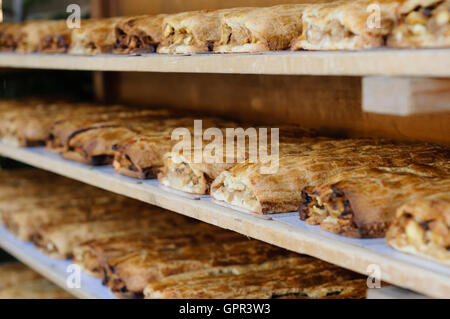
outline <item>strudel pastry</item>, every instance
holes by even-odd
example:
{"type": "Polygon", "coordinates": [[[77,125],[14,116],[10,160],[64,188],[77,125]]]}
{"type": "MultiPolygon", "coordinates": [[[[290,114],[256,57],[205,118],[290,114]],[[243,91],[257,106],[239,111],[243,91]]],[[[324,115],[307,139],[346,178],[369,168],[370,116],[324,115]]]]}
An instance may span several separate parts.
{"type": "Polygon", "coordinates": [[[72,30],[72,41],[68,53],[75,55],[91,55],[107,53],[111,52],[116,42],[115,29],[116,25],[122,19],[118,18],[110,18],[106,19],[91,19],[82,21],[81,28],[72,30]]]}
{"type": "Polygon", "coordinates": [[[261,264],[223,267],[219,267],[196,271],[168,277],[158,282],[150,283],[144,291],[145,298],[150,299],[305,299],[309,298],[324,299],[346,298],[359,299],[365,298],[367,288],[366,281],[362,276],[310,257],[303,256],[294,258],[267,261],[261,264]]]}
{"type": "Polygon", "coordinates": [[[91,113],[81,113],[76,117],[55,122],[50,129],[49,139],[47,141],[47,149],[53,152],[60,153],[68,152],[70,149],[70,142],[72,138],[81,133],[100,128],[106,128],[121,127],[127,122],[148,121],[149,118],[165,118],[171,113],[165,110],[140,109],[128,108],[120,106],[116,106],[110,110],[102,112],[90,114],[91,113]]]}
{"type": "Polygon", "coordinates": [[[186,54],[212,52],[216,43],[220,41],[221,37],[221,19],[224,14],[241,11],[242,9],[229,9],[214,11],[207,10],[188,12],[170,15],[164,18],[163,23],[163,35],[161,43],[157,51],[163,54],[186,54]]]}
{"type": "MultiPolygon", "coordinates": [[[[59,202],[55,199],[46,201],[34,202],[30,200],[25,201],[21,206],[14,209],[8,209],[2,210],[2,221],[7,228],[19,238],[26,241],[30,241],[37,236],[42,227],[53,226],[72,223],[83,222],[104,217],[112,218],[118,214],[122,214],[122,210],[133,207],[133,202],[128,201],[120,197],[106,196],[78,198],[74,193],[71,198],[66,196],[60,196],[59,202]],[[24,204],[29,201],[31,204],[24,204]]],[[[88,190],[84,190],[85,196],[88,190]]]]}
{"type": "Polygon", "coordinates": [[[401,17],[400,22],[389,37],[387,42],[388,46],[400,48],[427,47],[450,47],[450,0],[430,0],[424,1],[412,0],[406,2],[402,7],[400,11],[401,17]]]}
{"type": "Polygon", "coordinates": [[[386,170],[393,168],[403,168],[406,172],[412,169],[419,170],[423,165],[428,173],[433,170],[434,174],[448,174],[450,170],[448,158],[449,152],[448,148],[426,144],[399,144],[381,140],[359,139],[349,139],[345,140],[332,140],[302,145],[298,154],[280,155],[278,163],[279,170],[274,174],[263,174],[261,169],[265,164],[259,163],[245,163],[237,165],[228,171],[224,171],[213,183],[211,194],[214,198],[257,213],[265,214],[296,211],[302,200],[302,190],[309,186],[317,186],[339,181],[340,177],[347,172],[363,168],[382,168],[386,170]]]}
{"type": "Polygon", "coordinates": [[[222,21],[222,35],[220,40],[214,48],[214,52],[224,53],[243,52],[259,52],[288,49],[292,40],[296,39],[300,36],[302,28],[302,16],[305,5],[281,5],[277,6],[264,8],[247,8],[228,13],[223,14],[222,21]]]}
{"type": "Polygon", "coordinates": [[[40,228],[38,233],[33,240],[38,247],[48,254],[57,258],[71,258],[75,248],[85,242],[96,239],[109,238],[121,236],[125,234],[137,234],[147,229],[152,229],[161,228],[167,231],[182,224],[186,224],[186,219],[173,218],[175,217],[165,210],[142,203],[132,201],[127,205],[123,205],[119,208],[108,208],[105,213],[99,214],[90,218],[86,221],[44,226],[40,228]]]}
{"type": "Polygon", "coordinates": [[[48,280],[41,277],[42,278],[32,281],[28,281],[22,282],[16,285],[0,290],[0,299],[73,299],[74,297],[57,286],[48,280]]]}
{"type": "Polygon", "coordinates": [[[44,145],[49,136],[50,129],[55,122],[70,118],[79,114],[102,114],[100,113],[111,111],[108,106],[85,103],[52,102],[34,106],[36,107],[14,110],[5,114],[5,119],[1,121],[2,123],[9,119],[8,131],[6,135],[9,142],[21,146],[37,146],[44,145]]]}
{"type": "Polygon", "coordinates": [[[450,191],[448,187],[441,190],[436,190],[436,193],[429,196],[421,197],[406,203],[398,209],[395,219],[388,231],[386,236],[386,240],[389,245],[400,251],[440,261],[450,265],[450,191]]]}
{"type": "Polygon", "coordinates": [[[20,39],[16,51],[20,53],[31,53],[35,52],[48,53],[66,53],[71,43],[71,31],[68,27],[65,20],[57,20],[53,21],[37,21],[27,22],[21,27],[20,34],[20,39]]]}
{"type": "Polygon", "coordinates": [[[113,53],[124,54],[149,53],[155,52],[157,47],[161,41],[162,37],[162,23],[165,15],[152,16],[144,15],[142,16],[124,18],[117,23],[115,31],[116,37],[116,41],[113,49],[113,53]]]}
{"type": "MultiPolygon", "coordinates": [[[[97,127],[97,123],[93,128],[85,127],[77,133],[72,134],[68,142],[68,150],[62,153],[65,158],[88,164],[100,165],[112,163],[116,153],[119,153],[120,145],[126,141],[143,136],[149,138],[158,139],[158,145],[167,143],[167,139],[173,129],[184,124],[192,125],[195,122],[193,118],[188,119],[184,118],[178,119],[162,119],[164,116],[149,116],[133,119],[125,119],[116,121],[117,126],[97,127]]],[[[143,154],[144,150],[140,148],[138,156],[145,156],[149,154],[143,154]]],[[[147,162],[153,159],[148,157],[147,162]]],[[[161,115],[166,114],[162,110],[161,115]]]]}
{"type": "Polygon", "coordinates": [[[197,244],[188,243],[176,245],[172,248],[166,245],[136,250],[130,254],[111,259],[108,263],[106,271],[112,269],[107,276],[107,285],[115,292],[131,292],[138,295],[142,293],[146,286],[152,282],[159,281],[168,276],[192,271],[208,269],[214,267],[236,265],[259,264],[269,259],[274,260],[281,259],[292,254],[281,249],[258,241],[250,241],[246,238],[229,233],[218,232],[217,236],[211,234],[210,241],[197,244]]]}
{"type": "Polygon", "coordinates": [[[29,268],[24,265],[19,263],[12,262],[10,263],[4,263],[0,264],[0,291],[8,287],[14,286],[22,282],[31,281],[41,278],[40,276],[29,268]]]}
{"type": "MultiPolygon", "coordinates": [[[[194,136],[194,118],[176,118],[162,121],[155,129],[159,134],[152,133],[150,135],[148,131],[142,131],[135,137],[131,139],[125,140],[115,146],[115,157],[113,165],[116,171],[120,174],[142,179],[155,178],[160,170],[164,165],[164,155],[172,150],[174,146],[180,142],[177,138],[172,139],[172,134],[176,128],[180,128],[187,129],[194,136]]],[[[215,127],[219,128],[226,127],[235,127],[237,123],[224,121],[217,118],[202,118],[202,128],[206,129],[215,127]]]]}
{"type": "MultiPolygon", "coordinates": [[[[164,156],[164,166],[158,176],[159,181],[164,185],[181,191],[196,194],[209,194],[212,182],[223,172],[230,169],[240,163],[244,162],[250,158],[254,161],[269,160],[272,155],[272,146],[281,154],[294,152],[298,152],[303,142],[316,140],[305,136],[314,135],[312,131],[305,130],[297,127],[279,129],[279,139],[272,144],[272,140],[267,136],[266,146],[263,142],[261,136],[247,139],[244,130],[236,134],[236,138],[229,142],[234,144],[234,148],[228,150],[229,144],[227,141],[225,129],[223,135],[223,141],[214,141],[215,144],[203,143],[201,151],[202,159],[197,161],[194,154],[196,150],[193,146],[191,152],[187,152],[183,149],[175,149],[164,156]],[[217,149],[209,151],[211,146],[219,146],[217,149]],[[221,148],[223,152],[223,155],[217,153],[221,148]],[[242,140],[242,144],[237,142],[238,138],[242,140]],[[264,159],[265,155],[268,159],[264,159]]],[[[257,128],[254,132],[259,132],[257,128]]]]}
{"type": "Polygon", "coordinates": [[[406,0],[355,0],[353,1],[343,0],[320,4],[314,4],[308,5],[304,11],[302,19],[303,23],[302,33],[300,37],[292,42],[291,46],[291,50],[351,50],[380,47],[384,45],[385,37],[390,34],[397,21],[397,12],[400,4],[406,0]]]}
{"type": "Polygon", "coordinates": [[[24,24],[18,23],[0,23],[0,52],[11,52],[16,50],[18,46],[20,39],[20,31],[24,24]]]}
{"type": "MultiPolygon", "coordinates": [[[[107,265],[112,259],[127,255],[145,248],[151,248],[156,245],[159,247],[173,248],[191,243],[196,243],[211,239],[213,233],[220,233],[224,230],[215,228],[207,224],[201,223],[196,223],[195,220],[185,218],[184,225],[179,221],[180,228],[173,228],[169,233],[165,227],[159,228],[151,228],[141,229],[140,233],[125,234],[111,238],[91,240],[82,244],[74,249],[74,261],[83,267],[83,269],[97,277],[102,278],[107,282],[107,265]]],[[[175,219],[183,216],[174,215],[175,219]]],[[[233,233],[227,231],[228,235],[233,233]]]]}
{"type": "Polygon", "coordinates": [[[303,190],[303,201],[299,208],[301,220],[305,220],[310,224],[316,225],[320,224],[321,228],[331,232],[349,237],[364,238],[381,238],[385,236],[388,228],[394,220],[397,209],[404,203],[417,197],[444,191],[450,192],[450,178],[444,177],[423,176],[421,171],[414,175],[414,171],[405,173],[401,169],[397,172],[393,171],[387,172],[380,169],[363,169],[350,172],[338,182],[317,187],[308,187],[303,190]]]}

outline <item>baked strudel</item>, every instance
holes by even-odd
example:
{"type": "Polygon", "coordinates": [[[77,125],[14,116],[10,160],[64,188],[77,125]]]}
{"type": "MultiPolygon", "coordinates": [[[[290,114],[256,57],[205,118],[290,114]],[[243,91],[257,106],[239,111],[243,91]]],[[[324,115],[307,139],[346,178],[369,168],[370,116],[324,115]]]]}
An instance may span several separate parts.
{"type": "Polygon", "coordinates": [[[450,191],[447,183],[447,187],[440,190],[437,189],[435,194],[428,196],[419,198],[406,203],[398,209],[395,219],[388,231],[386,236],[386,240],[389,245],[400,251],[439,261],[450,265],[450,191]]]}
{"type": "Polygon", "coordinates": [[[32,281],[42,277],[36,273],[29,268],[24,265],[19,263],[12,262],[10,263],[4,263],[0,264],[0,291],[8,287],[14,286],[23,282],[32,281]]]}
{"type": "Polygon", "coordinates": [[[49,300],[58,299],[73,299],[74,297],[65,291],[48,280],[44,278],[42,278],[32,281],[28,281],[22,282],[16,285],[0,290],[0,299],[51,299],[49,300]]]}
{"type": "MultiPolygon", "coordinates": [[[[217,144],[204,142],[201,150],[202,156],[201,160],[196,160],[194,153],[196,150],[193,145],[190,153],[183,149],[175,149],[165,155],[164,160],[164,166],[158,176],[159,181],[164,185],[185,192],[195,194],[208,194],[212,183],[221,173],[251,158],[255,162],[261,160],[267,161],[276,154],[272,154],[272,147],[281,154],[292,153],[298,152],[303,142],[315,141],[315,139],[304,136],[315,135],[312,131],[305,130],[297,127],[279,129],[279,139],[272,144],[271,138],[267,136],[266,146],[264,145],[260,135],[255,138],[246,137],[245,130],[237,131],[236,136],[232,136],[233,140],[228,143],[225,130],[223,130],[223,142],[214,140],[217,144]],[[228,149],[229,143],[233,143],[233,149],[228,149]],[[222,150],[223,154],[218,153],[222,150]],[[241,143],[237,142],[241,139],[241,143]]],[[[258,134],[258,127],[254,132],[258,134]]]]}
{"type": "Polygon", "coordinates": [[[0,52],[11,52],[16,50],[18,46],[20,39],[20,34],[23,24],[19,23],[0,23],[0,52]]]}
{"type": "MultiPolygon", "coordinates": [[[[88,164],[100,165],[113,163],[115,154],[124,154],[118,149],[122,150],[121,145],[125,142],[136,139],[143,135],[148,139],[152,138],[158,140],[158,145],[167,144],[167,139],[174,128],[187,124],[191,125],[195,122],[193,118],[187,119],[162,119],[167,112],[161,110],[161,114],[155,113],[155,116],[151,116],[120,120],[116,121],[117,126],[97,127],[96,123],[93,128],[86,127],[73,134],[68,142],[68,150],[62,153],[65,158],[88,164]]],[[[138,156],[144,157],[149,154],[143,154],[145,149],[139,149],[138,156]]],[[[145,159],[152,162],[153,157],[145,159]]]]}
{"type": "Polygon", "coordinates": [[[260,214],[265,214],[296,211],[302,200],[302,190],[306,187],[310,186],[314,187],[339,181],[342,174],[362,168],[382,168],[386,170],[393,168],[403,168],[406,172],[412,167],[417,170],[424,166],[427,171],[433,170],[437,174],[449,174],[450,170],[449,161],[449,151],[446,147],[424,144],[398,144],[380,140],[360,139],[349,139],[345,140],[332,140],[300,145],[297,156],[290,154],[286,155],[280,154],[277,173],[271,174],[262,174],[263,163],[246,163],[237,165],[228,171],[224,171],[213,183],[211,189],[211,197],[260,214]]]}
{"type": "Polygon", "coordinates": [[[300,37],[292,42],[291,46],[291,50],[353,50],[379,47],[383,46],[387,35],[389,35],[397,22],[397,12],[400,4],[406,0],[356,0],[350,1],[344,0],[327,3],[307,5],[303,13],[302,19],[303,23],[302,33],[300,37]]]}
{"type": "Polygon", "coordinates": [[[68,53],[75,55],[93,55],[107,53],[111,52],[116,42],[115,29],[116,25],[122,18],[110,18],[106,19],[91,19],[82,21],[81,28],[72,30],[72,41],[68,53]]]}
{"type": "Polygon", "coordinates": [[[266,261],[261,264],[255,264],[240,266],[219,267],[196,271],[168,277],[158,282],[150,283],[144,290],[145,298],[150,299],[305,299],[309,298],[322,299],[331,299],[342,298],[361,299],[365,298],[367,287],[366,281],[362,276],[310,257],[303,256],[294,258],[266,261]]]}
{"type": "Polygon", "coordinates": [[[203,270],[215,267],[234,265],[261,264],[268,259],[275,260],[294,255],[277,247],[256,241],[251,241],[244,237],[235,234],[219,232],[215,235],[211,234],[210,240],[196,245],[192,243],[181,244],[171,247],[166,245],[136,250],[130,254],[111,259],[106,266],[107,276],[107,284],[114,292],[129,292],[140,295],[148,284],[162,280],[168,276],[199,270],[203,270]]]}
{"type": "Polygon", "coordinates": [[[27,22],[21,27],[20,34],[20,39],[16,51],[20,53],[32,53],[36,52],[47,53],[66,53],[71,43],[71,30],[67,27],[66,20],[59,20],[55,21],[37,21],[27,22]]]}
{"type": "Polygon", "coordinates": [[[412,0],[406,2],[402,7],[400,11],[401,17],[400,22],[389,37],[387,43],[391,47],[403,48],[426,47],[450,47],[450,0],[428,0],[426,1],[412,0]]]}
{"type": "Polygon", "coordinates": [[[277,6],[264,8],[245,8],[228,13],[223,14],[222,21],[222,35],[220,40],[214,48],[214,52],[223,53],[262,52],[267,51],[288,49],[292,40],[296,39],[300,36],[302,28],[302,15],[305,5],[281,5],[277,6]]]}
{"type": "Polygon", "coordinates": [[[81,133],[100,128],[115,128],[123,126],[127,122],[148,121],[148,118],[164,118],[168,116],[170,112],[163,110],[140,109],[128,108],[120,106],[116,106],[107,111],[91,114],[87,113],[85,114],[81,113],[77,116],[71,119],[67,119],[55,122],[50,129],[49,139],[47,141],[47,149],[53,152],[62,153],[70,151],[70,142],[72,138],[81,133]]]}
{"type": "Polygon", "coordinates": [[[227,13],[238,12],[243,9],[230,9],[215,11],[206,10],[182,13],[169,15],[163,19],[163,35],[162,40],[157,52],[164,54],[190,54],[197,53],[212,52],[216,43],[220,41],[221,37],[221,19],[223,15],[227,13]]]}
{"type": "Polygon", "coordinates": [[[38,274],[29,268],[22,264],[14,262],[15,263],[6,263],[0,264],[0,299],[69,299],[73,298],[67,293],[38,274]]]}
{"type": "Polygon", "coordinates": [[[380,238],[385,237],[388,228],[394,220],[397,209],[403,204],[416,197],[446,190],[450,192],[450,178],[433,176],[433,169],[428,176],[423,176],[423,168],[415,174],[413,169],[406,173],[404,169],[387,172],[380,169],[364,169],[348,172],[347,177],[342,178],[339,182],[317,187],[308,187],[303,190],[303,201],[299,209],[301,219],[313,225],[319,225],[326,230],[343,236],[359,238],[380,238]]]}
{"type": "Polygon", "coordinates": [[[163,20],[166,15],[151,16],[145,15],[143,16],[133,17],[129,17],[121,20],[117,23],[115,31],[116,39],[113,50],[113,53],[122,54],[129,54],[150,53],[155,52],[157,47],[161,41],[162,37],[162,26],[163,20]]]}
{"type": "MultiPolygon", "coordinates": [[[[155,126],[155,130],[158,134],[154,132],[143,131],[135,137],[117,144],[115,147],[115,157],[113,165],[116,171],[120,174],[136,178],[144,179],[155,178],[160,170],[164,165],[164,155],[172,151],[173,147],[179,143],[178,136],[171,136],[175,129],[181,128],[190,132],[189,142],[193,143],[194,127],[194,118],[176,118],[162,121],[159,125],[155,126]]],[[[237,123],[224,121],[216,118],[202,118],[202,129],[228,127],[233,128],[237,123]]],[[[202,130],[201,134],[205,133],[202,130]]]]}

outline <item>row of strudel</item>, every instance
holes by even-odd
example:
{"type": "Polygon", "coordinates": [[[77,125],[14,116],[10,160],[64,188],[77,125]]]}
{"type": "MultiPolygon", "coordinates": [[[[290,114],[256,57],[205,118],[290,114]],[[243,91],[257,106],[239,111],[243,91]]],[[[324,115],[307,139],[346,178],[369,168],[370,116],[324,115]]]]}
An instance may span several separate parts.
{"type": "Polygon", "coordinates": [[[263,8],[237,8],[214,11],[206,10],[166,15],[84,20],[80,29],[69,29],[65,21],[29,22],[15,25],[5,24],[0,26],[0,50],[4,51],[61,53],[82,54],[114,53],[120,54],[153,52],[157,50],[161,54],[187,54],[203,52],[229,53],[234,52],[261,52],[275,50],[350,50],[381,47],[386,45],[392,47],[448,47],[450,43],[450,0],[337,0],[326,3],[294,4],[263,8]]]}
{"type": "MultiPolygon", "coordinates": [[[[0,186],[4,189],[18,190],[23,186],[30,188],[33,184],[36,188],[32,195],[19,191],[16,196],[0,200],[3,222],[10,230],[25,240],[32,241],[37,247],[53,257],[73,259],[92,275],[102,278],[105,285],[120,297],[143,297],[154,298],[364,298],[366,289],[366,280],[361,276],[310,257],[298,255],[226,230],[217,228],[167,211],[89,187],[82,192],[73,193],[75,187],[63,183],[64,179],[33,170],[16,173],[0,173],[0,186]],[[60,193],[57,197],[48,191],[56,186],[60,193]],[[54,180],[55,185],[42,184],[41,180],[54,180]],[[183,285],[186,289],[178,289],[176,285],[183,285]],[[17,183],[12,183],[15,174],[17,183]]],[[[2,275],[0,271],[0,289],[2,284],[2,275]]]]}
{"type": "Polygon", "coordinates": [[[73,297],[69,294],[49,281],[22,264],[14,262],[6,263],[0,264],[0,299],[72,299],[73,297]]]}
{"type": "MultiPolygon", "coordinates": [[[[239,144],[239,137],[226,145],[227,138],[212,145],[223,146],[224,153],[210,152],[208,143],[196,145],[195,141],[186,148],[175,148],[178,141],[171,138],[175,128],[184,128],[190,135],[194,129],[194,117],[179,117],[166,110],[129,109],[119,106],[106,107],[98,106],[92,108],[76,105],[72,110],[68,105],[55,112],[56,123],[46,122],[48,112],[42,111],[44,103],[37,108],[19,107],[14,110],[10,123],[23,123],[15,130],[20,133],[30,125],[40,126],[39,132],[47,132],[47,147],[69,159],[91,164],[112,164],[118,173],[141,179],[158,177],[161,184],[185,192],[197,194],[210,194],[214,199],[261,214],[291,212],[299,209],[301,219],[335,233],[352,237],[384,237],[388,228],[396,218],[397,210],[411,201],[428,197],[438,192],[449,192],[450,152],[448,147],[423,143],[399,143],[375,139],[334,139],[314,136],[313,132],[296,127],[282,126],[279,131],[279,142],[274,144],[270,138],[265,147],[261,148],[261,134],[255,139],[246,140],[245,131],[241,130],[245,143],[239,144]],[[279,156],[270,158],[276,169],[273,173],[265,173],[268,164],[256,156],[256,161],[252,161],[251,148],[271,154],[275,145],[279,156]],[[200,150],[202,155],[211,154],[211,158],[207,157],[195,160],[195,150],[200,150]],[[32,118],[37,119],[33,121],[19,120],[32,118]],[[226,148],[231,145],[231,152],[226,148]]],[[[215,118],[204,118],[203,129],[217,127],[222,135],[226,135],[227,128],[237,128],[240,124],[215,118]]],[[[10,106],[6,103],[3,107],[7,115],[10,106]]]]}

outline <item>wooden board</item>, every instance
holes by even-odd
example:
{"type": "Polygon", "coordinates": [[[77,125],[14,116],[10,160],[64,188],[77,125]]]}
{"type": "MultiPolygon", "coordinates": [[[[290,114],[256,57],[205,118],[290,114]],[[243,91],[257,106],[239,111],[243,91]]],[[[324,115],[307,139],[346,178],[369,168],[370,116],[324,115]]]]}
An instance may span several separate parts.
{"type": "Polygon", "coordinates": [[[363,110],[367,112],[383,113],[384,114],[406,115],[435,112],[450,111],[450,79],[419,78],[395,77],[364,77],[362,85],[363,110]]]}
{"type": "Polygon", "coordinates": [[[415,293],[411,291],[396,287],[391,286],[389,287],[385,287],[378,289],[368,289],[367,294],[367,299],[430,299],[423,295],[415,293]]]}
{"type": "Polygon", "coordinates": [[[40,252],[30,243],[24,242],[16,238],[3,227],[0,225],[0,247],[25,264],[77,298],[88,299],[116,299],[116,297],[112,294],[108,288],[102,285],[101,279],[95,278],[83,272],[80,273],[80,287],[70,289],[67,283],[68,276],[73,272],[67,270],[72,263],[71,261],[53,259],[40,252]]]}
{"type": "Polygon", "coordinates": [[[310,255],[366,275],[370,265],[379,265],[381,272],[381,280],[434,297],[450,298],[450,268],[441,264],[435,263],[398,252],[386,246],[383,239],[351,239],[328,233],[315,226],[311,226],[300,220],[297,213],[263,216],[226,207],[212,200],[207,196],[196,197],[168,190],[160,185],[156,180],[142,181],[117,175],[111,167],[92,167],[65,160],[40,148],[22,149],[0,143],[0,154],[46,170],[120,194],[161,207],[227,229],[300,253],[310,255]]]}
{"type": "Polygon", "coordinates": [[[351,75],[355,76],[374,75],[385,75],[450,77],[450,49],[417,49],[413,50],[383,49],[374,50],[339,52],[276,52],[260,54],[199,54],[191,56],[179,56],[152,54],[141,56],[123,56],[111,55],[89,56],[51,55],[34,54],[24,55],[12,53],[0,53],[0,67],[48,69],[107,71],[156,72],[197,73],[259,74],[312,75],[351,75]]]}

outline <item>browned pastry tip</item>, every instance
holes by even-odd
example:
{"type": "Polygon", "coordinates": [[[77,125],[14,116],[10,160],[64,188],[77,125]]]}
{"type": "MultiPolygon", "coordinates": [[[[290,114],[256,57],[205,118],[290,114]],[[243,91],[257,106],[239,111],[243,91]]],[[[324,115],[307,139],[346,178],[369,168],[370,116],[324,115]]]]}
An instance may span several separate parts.
{"type": "Polygon", "coordinates": [[[141,16],[129,17],[120,20],[115,27],[115,32],[116,40],[113,49],[113,53],[122,54],[151,53],[155,52],[157,47],[161,41],[162,35],[162,22],[165,15],[160,15],[154,16],[145,15],[141,16]]]}
{"type": "Polygon", "coordinates": [[[68,51],[69,54],[78,55],[92,55],[110,53],[112,50],[116,40],[115,35],[115,27],[121,18],[107,18],[103,19],[87,19],[81,21],[81,28],[73,29],[72,34],[72,39],[70,47],[68,51]]]}
{"type": "Polygon", "coordinates": [[[68,27],[65,20],[46,21],[31,21],[23,24],[20,30],[20,38],[16,51],[20,53],[32,53],[36,52],[49,53],[66,53],[71,43],[71,31],[68,27]]]}
{"type": "Polygon", "coordinates": [[[450,265],[450,192],[437,193],[430,196],[425,197],[406,203],[397,210],[396,218],[389,229],[386,236],[386,240],[389,245],[400,251],[439,261],[450,265]]]}
{"type": "Polygon", "coordinates": [[[413,0],[411,1],[406,1],[400,10],[400,21],[388,38],[387,43],[388,47],[405,48],[427,48],[450,47],[450,0],[433,0],[421,1],[413,0]]]}
{"type": "Polygon", "coordinates": [[[306,6],[293,4],[291,5],[282,5],[264,8],[241,8],[224,14],[221,20],[222,35],[220,40],[214,48],[214,52],[225,53],[248,52],[262,52],[274,50],[283,50],[288,49],[292,40],[300,36],[302,28],[302,12],[306,6]]]}

